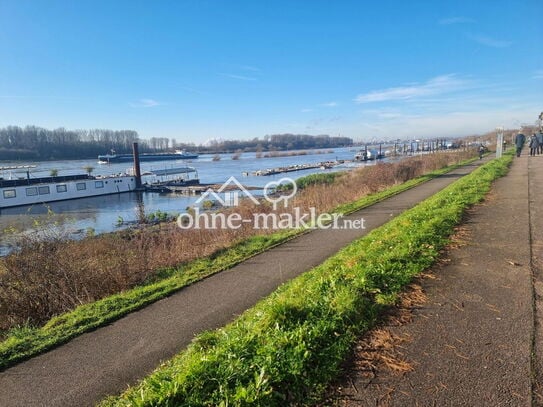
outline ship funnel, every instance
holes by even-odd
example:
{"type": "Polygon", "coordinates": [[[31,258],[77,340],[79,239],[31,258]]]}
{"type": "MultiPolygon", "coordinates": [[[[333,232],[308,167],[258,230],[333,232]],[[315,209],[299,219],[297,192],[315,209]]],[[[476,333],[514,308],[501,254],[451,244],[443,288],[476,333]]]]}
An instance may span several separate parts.
{"type": "Polygon", "coordinates": [[[134,172],[136,180],[136,189],[141,189],[142,186],[141,173],[139,155],[138,143],[134,141],[133,146],[133,150],[134,168],[134,172]]]}

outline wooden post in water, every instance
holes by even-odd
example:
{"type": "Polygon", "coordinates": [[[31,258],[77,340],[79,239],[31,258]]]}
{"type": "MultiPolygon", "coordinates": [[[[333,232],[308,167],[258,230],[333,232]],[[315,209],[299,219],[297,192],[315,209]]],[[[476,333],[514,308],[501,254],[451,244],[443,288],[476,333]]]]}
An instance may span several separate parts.
{"type": "Polygon", "coordinates": [[[142,184],[141,179],[141,173],[139,155],[138,143],[134,141],[133,146],[133,151],[134,169],[134,173],[136,180],[136,189],[141,189],[142,184]]]}

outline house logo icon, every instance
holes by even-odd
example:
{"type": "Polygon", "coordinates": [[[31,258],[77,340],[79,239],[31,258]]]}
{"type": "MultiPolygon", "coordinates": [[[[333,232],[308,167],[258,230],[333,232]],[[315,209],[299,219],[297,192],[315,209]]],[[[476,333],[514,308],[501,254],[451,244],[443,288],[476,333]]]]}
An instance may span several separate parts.
{"type": "Polygon", "coordinates": [[[195,203],[199,204],[207,200],[212,200],[217,202],[224,207],[234,207],[239,205],[240,197],[245,197],[251,200],[254,204],[258,205],[260,202],[232,175],[226,182],[224,182],[218,190],[214,191],[210,188],[201,195],[195,203]],[[225,192],[226,188],[229,190],[225,192]]]}

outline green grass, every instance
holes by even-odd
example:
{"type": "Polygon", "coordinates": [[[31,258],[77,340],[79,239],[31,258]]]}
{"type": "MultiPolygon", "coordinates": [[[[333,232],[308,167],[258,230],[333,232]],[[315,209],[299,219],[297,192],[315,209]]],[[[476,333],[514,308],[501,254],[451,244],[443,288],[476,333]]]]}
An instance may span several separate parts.
{"type": "Polygon", "coordinates": [[[322,173],[312,174],[296,179],[296,185],[298,189],[304,189],[309,186],[316,185],[329,185],[334,183],[339,178],[345,175],[345,172],[330,172],[326,173],[322,173]]]}
{"type": "MultiPolygon", "coordinates": [[[[253,256],[305,232],[304,230],[293,230],[286,232],[280,232],[265,236],[252,237],[214,255],[172,268],[160,271],[154,278],[145,284],[98,301],[80,306],[74,310],[51,319],[47,324],[41,327],[33,327],[27,326],[16,328],[8,332],[6,339],[0,342],[0,370],[59,345],[81,334],[97,328],[118,319],[151,303],[170,295],[182,288],[206,277],[229,268],[253,256]]],[[[347,214],[368,206],[427,181],[467,163],[466,162],[441,169],[348,204],[340,206],[335,212],[347,214]]]]}
{"type": "Polygon", "coordinates": [[[338,373],[356,338],[374,324],[383,308],[394,303],[399,292],[415,276],[433,264],[456,226],[460,221],[466,208],[482,200],[490,188],[493,180],[505,174],[513,156],[509,155],[501,159],[492,161],[364,237],[354,242],[319,266],[282,286],[272,294],[224,328],[200,334],[185,351],[163,365],[139,384],[118,397],[113,397],[103,401],[102,406],[212,406],[247,405],[264,406],[309,405],[317,401],[328,384],[338,373]]]}

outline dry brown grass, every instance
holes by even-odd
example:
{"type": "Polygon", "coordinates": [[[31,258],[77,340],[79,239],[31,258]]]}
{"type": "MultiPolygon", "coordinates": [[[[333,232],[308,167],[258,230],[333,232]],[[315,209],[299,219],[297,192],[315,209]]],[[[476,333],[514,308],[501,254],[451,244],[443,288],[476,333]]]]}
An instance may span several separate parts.
{"type": "Polygon", "coordinates": [[[410,337],[404,336],[404,337],[393,334],[390,330],[384,329],[374,329],[365,340],[358,344],[356,348],[357,357],[356,362],[357,369],[364,372],[374,372],[378,367],[383,366],[395,373],[403,373],[414,370],[412,365],[404,359],[402,355],[398,353],[398,346],[402,343],[408,341],[410,337]]]}
{"type": "Polygon", "coordinates": [[[329,211],[341,204],[354,201],[370,194],[375,193],[427,173],[464,160],[473,154],[469,152],[460,152],[454,153],[431,154],[418,157],[413,157],[394,163],[379,163],[375,165],[364,167],[346,174],[331,185],[316,185],[306,189],[294,197],[294,205],[306,209],[314,206],[318,212],[329,211]]]}
{"type": "Polygon", "coordinates": [[[422,274],[401,293],[395,306],[387,310],[378,326],[368,332],[360,338],[354,348],[352,356],[345,366],[346,374],[329,387],[323,403],[316,404],[318,407],[331,406],[351,406],[360,405],[357,394],[371,384],[376,386],[382,393],[375,400],[377,406],[388,406],[391,402],[391,397],[396,390],[387,386],[387,382],[381,382],[382,374],[403,375],[415,370],[416,363],[408,359],[404,353],[407,344],[413,340],[411,336],[398,330],[398,327],[410,323],[413,318],[413,311],[427,302],[427,297],[420,283],[426,278],[435,278],[434,274],[422,274]]]}
{"type": "Polygon", "coordinates": [[[53,316],[70,310],[81,304],[94,301],[108,295],[128,289],[142,283],[159,269],[180,264],[198,258],[210,255],[216,251],[231,246],[234,241],[253,235],[254,231],[248,228],[236,230],[181,230],[174,224],[165,224],[158,227],[143,229],[133,232],[124,232],[76,241],[61,237],[42,237],[38,240],[27,238],[21,245],[21,250],[0,260],[0,290],[0,330],[28,322],[41,325],[53,316]]]}
{"type": "MultiPolygon", "coordinates": [[[[235,242],[253,235],[270,233],[274,230],[254,230],[250,224],[242,224],[239,229],[201,229],[181,230],[174,222],[152,227],[72,241],[65,236],[51,235],[39,238],[30,236],[20,243],[20,249],[0,260],[0,331],[25,323],[42,324],[55,315],[68,311],[81,304],[90,302],[130,288],[143,282],[162,268],[173,266],[212,254],[218,250],[230,247],[235,242]]],[[[465,159],[466,155],[462,153],[454,154],[446,153],[410,158],[395,164],[378,164],[347,173],[331,185],[317,185],[309,187],[299,192],[290,206],[305,209],[313,207],[319,212],[327,212],[341,204],[350,202],[422,174],[465,159]]],[[[252,218],[254,213],[272,212],[270,205],[255,206],[246,200],[234,210],[244,219],[252,218]]]]}
{"type": "Polygon", "coordinates": [[[407,288],[400,296],[397,306],[391,311],[382,325],[372,330],[360,340],[355,349],[356,354],[355,365],[356,369],[373,377],[378,369],[384,369],[397,374],[403,374],[413,370],[413,365],[405,357],[402,352],[402,344],[411,340],[407,334],[401,335],[393,333],[390,327],[399,326],[411,322],[413,316],[412,311],[423,304],[427,301],[427,297],[422,288],[422,286],[416,283],[412,283],[407,288]]]}

